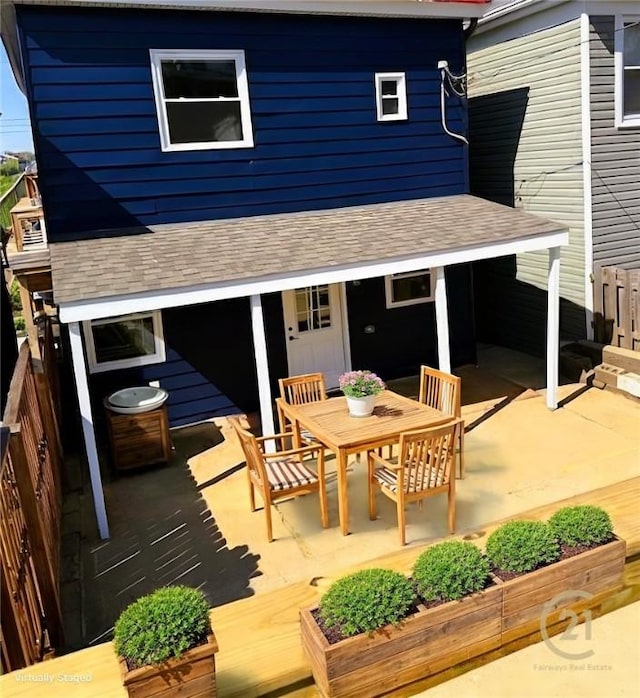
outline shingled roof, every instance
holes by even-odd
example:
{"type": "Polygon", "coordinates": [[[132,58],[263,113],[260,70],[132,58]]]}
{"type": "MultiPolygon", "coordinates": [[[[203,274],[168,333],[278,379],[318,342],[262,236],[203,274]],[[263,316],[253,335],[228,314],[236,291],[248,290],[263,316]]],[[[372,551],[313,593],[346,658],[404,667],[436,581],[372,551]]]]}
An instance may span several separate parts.
{"type": "Polygon", "coordinates": [[[61,304],[227,283],[239,283],[283,274],[328,269],[355,262],[362,264],[412,258],[439,252],[470,248],[567,231],[566,226],[502,205],[468,195],[453,196],[316,211],[179,224],[168,224],[114,231],[99,231],[85,239],[50,244],[55,301],[61,304]]]}

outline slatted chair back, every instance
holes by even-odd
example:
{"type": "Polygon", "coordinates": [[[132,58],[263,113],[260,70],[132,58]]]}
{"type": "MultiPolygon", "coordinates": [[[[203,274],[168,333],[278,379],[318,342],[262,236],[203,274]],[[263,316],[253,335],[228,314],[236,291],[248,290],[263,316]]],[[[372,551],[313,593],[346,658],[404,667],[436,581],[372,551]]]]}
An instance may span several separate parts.
{"type": "Polygon", "coordinates": [[[461,417],[461,378],[424,365],[421,367],[419,401],[447,415],[461,417]]]}
{"type": "Polygon", "coordinates": [[[447,487],[454,472],[455,443],[457,427],[457,422],[438,427],[404,433],[400,436],[399,447],[399,458],[398,465],[402,467],[397,470],[398,484],[398,489],[407,494],[415,495],[426,490],[447,487]]]}
{"type": "Polygon", "coordinates": [[[279,379],[279,384],[281,397],[289,404],[303,404],[327,399],[325,380],[323,373],[312,373],[279,379]]]}
{"type": "Polygon", "coordinates": [[[242,450],[244,454],[250,479],[260,487],[269,489],[269,479],[266,470],[261,448],[256,437],[249,431],[242,426],[238,418],[231,417],[230,421],[239,439],[242,450]]]}

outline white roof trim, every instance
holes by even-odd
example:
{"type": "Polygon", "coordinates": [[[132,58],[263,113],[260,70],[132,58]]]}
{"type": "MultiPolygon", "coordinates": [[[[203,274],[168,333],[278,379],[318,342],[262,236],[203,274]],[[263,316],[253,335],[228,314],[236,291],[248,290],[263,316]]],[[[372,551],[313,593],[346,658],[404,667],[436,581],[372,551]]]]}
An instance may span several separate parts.
{"type": "Polygon", "coordinates": [[[336,0],[9,0],[12,4],[37,5],[78,6],[159,9],[222,10],[239,10],[294,13],[366,15],[425,17],[449,17],[464,18],[481,17],[487,9],[487,4],[479,4],[464,2],[429,0],[346,0],[341,2],[336,0]]]}
{"type": "Polygon", "coordinates": [[[108,297],[90,300],[61,303],[59,307],[59,318],[64,323],[75,322],[166,308],[183,306],[282,291],[319,284],[337,283],[468,262],[567,245],[569,240],[569,233],[559,228],[557,232],[513,240],[431,253],[418,256],[370,263],[363,265],[355,264],[267,276],[248,280],[224,282],[191,287],[108,297]]]}

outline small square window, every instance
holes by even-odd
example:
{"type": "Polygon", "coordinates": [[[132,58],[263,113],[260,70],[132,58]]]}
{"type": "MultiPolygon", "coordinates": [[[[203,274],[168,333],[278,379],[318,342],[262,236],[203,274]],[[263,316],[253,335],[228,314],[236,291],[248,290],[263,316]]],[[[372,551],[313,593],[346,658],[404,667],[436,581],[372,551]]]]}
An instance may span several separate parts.
{"type": "Polygon", "coordinates": [[[406,81],[404,73],[376,73],[375,77],[377,121],[407,120],[407,115],[406,81]]]}
{"type": "Polygon", "coordinates": [[[204,51],[150,50],[153,82],[162,147],[163,151],[253,147],[253,142],[244,51],[204,51]]]}
{"type": "Polygon", "coordinates": [[[84,322],[84,331],[87,348],[89,371],[93,373],[163,362],[165,358],[165,350],[160,312],[151,312],[84,322]]]}
{"type": "Polygon", "coordinates": [[[626,17],[617,16],[615,26],[615,86],[616,126],[640,126],[640,17],[626,17]]]}
{"type": "Polygon", "coordinates": [[[433,278],[430,270],[423,270],[421,271],[397,274],[385,277],[386,307],[389,308],[406,306],[428,302],[434,300],[433,283],[433,278]]]}

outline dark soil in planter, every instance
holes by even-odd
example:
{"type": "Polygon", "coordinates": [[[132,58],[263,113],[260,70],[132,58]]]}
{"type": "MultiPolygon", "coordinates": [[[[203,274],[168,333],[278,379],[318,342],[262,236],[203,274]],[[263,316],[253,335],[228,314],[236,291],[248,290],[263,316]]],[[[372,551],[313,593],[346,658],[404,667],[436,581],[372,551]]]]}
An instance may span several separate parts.
{"type": "MultiPolygon", "coordinates": [[[[616,538],[613,537],[601,543],[589,545],[572,546],[564,545],[560,546],[561,553],[558,559],[552,562],[541,565],[530,572],[543,568],[556,563],[570,558],[612,542],[616,538]]],[[[507,581],[528,574],[529,572],[516,572],[504,570],[492,566],[491,572],[503,581],[507,581]]]]}

